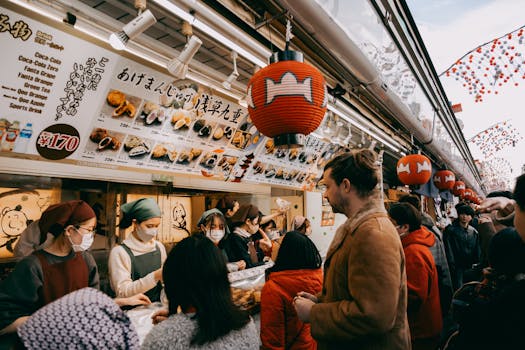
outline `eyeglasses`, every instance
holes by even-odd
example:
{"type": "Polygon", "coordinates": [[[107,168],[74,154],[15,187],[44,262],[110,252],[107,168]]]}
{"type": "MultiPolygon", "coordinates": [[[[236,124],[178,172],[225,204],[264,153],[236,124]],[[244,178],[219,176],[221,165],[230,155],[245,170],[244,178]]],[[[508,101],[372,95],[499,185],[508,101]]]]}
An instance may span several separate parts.
{"type": "Polygon", "coordinates": [[[79,229],[83,229],[87,231],[89,232],[87,234],[94,236],[96,233],[96,228],[94,227],[86,227],[80,226],[76,226],[74,227],[78,230],[79,229]]]}

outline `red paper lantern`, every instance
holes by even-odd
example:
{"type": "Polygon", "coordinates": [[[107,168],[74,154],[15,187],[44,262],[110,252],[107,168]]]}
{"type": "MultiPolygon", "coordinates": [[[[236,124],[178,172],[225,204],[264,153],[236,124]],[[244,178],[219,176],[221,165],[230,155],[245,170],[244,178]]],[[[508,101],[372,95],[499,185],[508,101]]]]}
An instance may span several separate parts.
{"type": "Polygon", "coordinates": [[[274,145],[279,146],[301,146],[304,142],[305,136],[317,129],[326,114],[328,99],[325,80],[322,74],[314,67],[303,62],[302,54],[294,51],[285,51],[280,53],[274,53],[271,59],[271,64],[259,70],[249,81],[247,95],[248,112],[254,124],[263,135],[274,138],[274,145]]]}
{"type": "Polygon", "coordinates": [[[460,181],[456,181],[453,188],[452,192],[454,195],[462,197],[464,190],[465,192],[466,187],[464,182],[460,181]]]}
{"type": "Polygon", "coordinates": [[[396,169],[398,177],[403,184],[408,185],[419,185],[427,183],[431,177],[432,173],[432,168],[430,160],[426,156],[419,154],[413,154],[403,157],[398,160],[396,169]]]}
{"type": "Polygon", "coordinates": [[[475,193],[472,189],[468,188],[467,187],[463,193],[462,198],[462,199],[470,201],[472,201],[474,197],[475,193]]]}
{"type": "Polygon", "coordinates": [[[436,187],[441,190],[449,190],[453,189],[455,182],[455,176],[453,172],[448,170],[442,170],[438,171],[434,174],[433,181],[436,187]]]}

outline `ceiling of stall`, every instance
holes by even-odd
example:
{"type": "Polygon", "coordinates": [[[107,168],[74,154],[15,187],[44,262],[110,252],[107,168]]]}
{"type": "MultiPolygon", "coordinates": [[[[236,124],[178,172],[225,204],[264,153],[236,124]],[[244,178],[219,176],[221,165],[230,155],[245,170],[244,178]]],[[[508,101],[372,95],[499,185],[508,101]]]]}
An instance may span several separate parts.
{"type": "MultiPolygon", "coordinates": [[[[182,50],[186,43],[186,37],[181,33],[182,25],[182,20],[177,16],[166,11],[154,3],[150,1],[147,7],[153,13],[158,22],[148,29],[144,34],[178,51],[182,50]]],[[[213,38],[204,33],[200,32],[197,28],[193,28],[193,32],[201,39],[203,43],[196,55],[194,59],[219,72],[227,76],[233,71],[233,64],[231,56],[231,51],[227,48],[221,45],[213,38]]],[[[83,3],[125,24],[129,22],[137,16],[137,10],[134,6],[135,0],[79,0],[83,3]]],[[[238,71],[240,75],[238,81],[243,84],[247,84],[249,78],[253,75],[254,65],[250,62],[239,56],[237,60],[238,71]]]]}

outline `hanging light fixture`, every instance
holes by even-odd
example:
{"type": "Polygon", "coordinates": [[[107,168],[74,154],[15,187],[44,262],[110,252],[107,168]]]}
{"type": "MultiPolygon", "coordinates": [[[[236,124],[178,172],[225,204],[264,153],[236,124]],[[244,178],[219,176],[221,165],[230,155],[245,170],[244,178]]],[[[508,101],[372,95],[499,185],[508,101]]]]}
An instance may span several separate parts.
{"type": "Polygon", "coordinates": [[[197,52],[202,44],[202,42],[196,35],[192,35],[184,48],[178,57],[174,58],[167,63],[167,70],[175,77],[179,79],[184,79],[188,71],[189,63],[194,56],[197,52]]]}
{"type": "Polygon", "coordinates": [[[270,65],[259,70],[250,80],[248,84],[248,95],[247,100],[249,114],[254,124],[263,135],[274,138],[274,146],[286,148],[303,147],[305,136],[316,130],[322,121],[327,109],[328,97],[325,80],[322,74],[314,67],[303,62],[303,56],[300,52],[288,50],[292,36],[290,19],[287,20],[286,43],[284,52],[275,52],[270,59],[270,65]]]}
{"type": "Polygon", "coordinates": [[[239,76],[239,74],[237,68],[237,59],[238,55],[236,51],[232,51],[231,56],[233,60],[233,70],[231,74],[228,77],[222,84],[225,89],[229,90],[231,89],[231,85],[239,76]]]}
{"type": "Polygon", "coordinates": [[[124,50],[128,41],[136,37],[142,33],[151,26],[156,23],[156,19],[150,10],[145,10],[147,11],[142,12],[135,18],[124,26],[121,31],[110,34],[109,41],[110,45],[117,50],[124,50]]]}

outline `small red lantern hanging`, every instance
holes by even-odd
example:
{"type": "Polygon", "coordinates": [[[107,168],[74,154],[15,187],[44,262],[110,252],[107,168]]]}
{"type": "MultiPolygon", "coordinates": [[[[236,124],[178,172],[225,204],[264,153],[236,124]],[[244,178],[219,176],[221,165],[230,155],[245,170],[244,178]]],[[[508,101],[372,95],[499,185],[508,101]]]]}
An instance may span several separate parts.
{"type": "Polygon", "coordinates": [[[474,198],[474,191],[472,189],[468,188],[466,188],[462,196],[462,199],[469,201],[472,201],[474,198]]]}
{"type": "MultiPolygon", "coordinates": [[[[270,64],[256,72],[248,83],[247,97],[248,111],[251,119],[259,131],[265,136],[274,138],[274,144],[278,147],[299,147],[303,145],[305,136],[316,130],[322,121],[327,111],[328,97],[325,79],[318,69],[304,62],[302,53],[288,50],[288,39],[285,51],[273,54],[270,60],[270,64]]],[[[286,30],[291,30],[289,23],[286,30]]],[[[287,33],[287,37],[291,37],[291,33],[287,33]]]]}
{"type": "Polygon", "coordinates": [[[421,185],[426,183],[430,180],[432,173],[432,168],[430,160],[426,156],[419,154],[413,154],[402,157],[398,160],[396,169],[398,177],[401,182],[406,185],[421,185]]]}
{"type": "Polygon", "coordinates": [[[464,192],[466,188],[465,183],[461,181],[456,181],[453,188],[452,193],[457,196],[462,197],[464,192]]]}
{"type": "Polygon", "coordinates": [[[433,181],[436,187],[441,190],[449,190],[453,189],[455,182],[455,175],[452,171],[446,170],[440,170],[435,173],[433,177],[433,181]]]}

